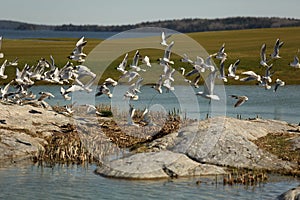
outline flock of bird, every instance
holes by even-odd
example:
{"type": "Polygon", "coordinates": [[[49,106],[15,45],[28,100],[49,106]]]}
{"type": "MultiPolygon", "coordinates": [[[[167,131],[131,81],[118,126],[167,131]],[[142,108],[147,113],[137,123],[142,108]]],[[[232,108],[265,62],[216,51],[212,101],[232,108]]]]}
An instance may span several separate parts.
{"type": "MultiPolygon", "coordinates": [[[[60,90],[61,94],[65,100],[71,100],[71,92],[80,91],[92,92],[92,87],[96,79],[96,74],[83,64],[87,55],[83,51],[87,42],[83,36],[77,42],[73,50],[68,57],[67,63],[62,68],[56,67],[54,58],[50,55],[50,62],[42,57],[34,66],[25,65],[21,71],[18,67],[18,57],[13,61],[5,60],[0,68],[0,79],[6,79],[5,68],[12,66],[16,68],[16,74],[15,78],[0,90],[2,101],[19,104],[39,104],[43,106],[47,106],[45,99],[55,96],[49,92],[40,92],[38,98],[28,89],[38,81],[42,81],[48,83],[53,83],[61,85],[68,84],[67,88],[61,86],[60,90]],[[81,81],[83,77],[89,79],[86,84],[81,81]]],[[[273,64],[270,62],[281,58],[279,52],[284,43],[278,39],[275,43],[273,52],[268,59],[266,55],[266,44],[262,44],[260,55],[260,65],[265,68],[265,75],[260,75],[252,71],[247,71],[243,72],[239,75],[236,74],[240,59],[229,65],[226,75],[225,64],[228,55],[225,51],[225,42],[221,47],[218,52],[212,54],[205,58],[197,56],[195,60],[190,59],[186,53],[182,55],[181,62],[186,63],[192,66],[192,70],[186,73],[186,68],[182,66],[181,70],[186,82],[197,88],[199,87],[198,83],[204,73],[208,75],[205,77],[203,90],[195,94],[210,100],[220,100],[220,97],[214,93],[215,80],[219,79],[226,83],[228,79],[239,80],[245,82],[252,81],[256,81],[258,85],[262,86],[266,89],[271,89],[272,78],[273,72],[271,71],[273,64]],[[214,59],[219,60],[219,68],[214,65],[214,59]],[[246,77],[240,78],[241,74],[246,77]]],[[[125,80],[130,84],[127,90],[124,94],[124,99],[128,100],[129,106],[128,124],[138,126],[132,120],[135,110],[130,103],[131,100],[138,100],[141,92],[140,88],[144,79],[140,73],[152,68],[149,56],[142,56],[137,49],[130,65],[127,65],[129,56],[127,52],[122,61],[116,68],[120,75],[120,80],[125,80]]],[[[172,65],[176,64],[171,60],[172,48],[175,43],[174,41],[168,42],[172,35],[167,35],[162,31],[160,44],[165,48],[162,58],[158,59],[159,64],[162,68],[162,72],[157,81],[152,88],[162,95],[164,87],[166,92],[176,90],[173,86],[175,69],[172,65]]],[[[118,81],[108,77],[104,82],[99,85],[96,96],[106,95],[112,99],[112,94],[109,87],[118,85],[118,81]]],[[[233,107],[238,107],[248,100],[248,96],[229,95],[237,100],[233,107]]],[[[145,108],[143,115],[144,118],[150,126],[154,124],[151,120],[149,109],[145,108]]],[[[288,64],[292,67],[300,68],[299,60],[296,55],[293,61],[288,64]]],[[[275,93],[279,86],[284,86],[285,82],[276,78],[274,89],[275,93]]],[[[92,106],[88,106],[89,112],[97,110],[92,106]]],[[[5,58],[4,53],[0,53],[0,58],[5,58]]],[[[66,106],[67,112],[72,113],[70,108],[66,106]]],[[[0,49],[1,51],[2,38],[0,36],[0,49]]]]}

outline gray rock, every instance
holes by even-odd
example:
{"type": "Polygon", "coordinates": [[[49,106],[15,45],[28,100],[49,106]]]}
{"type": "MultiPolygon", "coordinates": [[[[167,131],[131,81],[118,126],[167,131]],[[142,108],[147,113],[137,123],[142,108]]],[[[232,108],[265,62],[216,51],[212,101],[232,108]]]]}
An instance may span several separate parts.
{"type": "Polygon", "coordinates": [[[192,159],[202,163],[207,163],[224,166],[266,169],[273,170],[285,169],[290,170],[296,166],[296,164],[284,161],[269,153],[258,148],[252,141],[264,136],[272,132],[286,132],[293,128],[287,123],[274,120],[263,120],[259,119],[250,121],[246,120],[241,120],[230,118],[217,117],[212,119],[201,121],[198,123],[194,123],[189,126],[182,129],[177,133],[172,134],[169,136],[155,141],[148,145],[149,148],[156,146],[156,151],[168,149],[168,150],[185,154],[192,159]]]}
{"type": "Polygon", "coordinates": [[[277,197],[277,200],[300,200],[300,184],[298,187],[294,188],[291,189],[277,197]]]}
{"type": "Polygon", "coordinates": [[[201,164],[192,160],[183,154],[170,152],[171,151],[159,151],[161,152],[156,152],[140,153],[132,155],[128,157],[118,159],[108,163],[102,165],[96,169],[96,173],[103,176],[116,178],[137,179],[157,179],[162,178],[185,177],[189,176],[212,175],[225,174],[226,172],[220,167],[215,166],[207,164],[201,164]]]}

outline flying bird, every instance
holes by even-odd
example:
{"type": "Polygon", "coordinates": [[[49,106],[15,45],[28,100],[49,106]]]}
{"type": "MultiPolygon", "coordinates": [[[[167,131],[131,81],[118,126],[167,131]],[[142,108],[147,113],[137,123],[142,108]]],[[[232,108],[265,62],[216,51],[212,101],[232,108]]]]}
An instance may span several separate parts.
{"type": "Polygon", "coordinates": [[[234,105],[234,107],[236,107],[240,106],[247,101],[248,101],[248,97],[246,96],[240,96],[234,95],[230,95],[230,97],[237,99],[237,101],[234,105]]]}

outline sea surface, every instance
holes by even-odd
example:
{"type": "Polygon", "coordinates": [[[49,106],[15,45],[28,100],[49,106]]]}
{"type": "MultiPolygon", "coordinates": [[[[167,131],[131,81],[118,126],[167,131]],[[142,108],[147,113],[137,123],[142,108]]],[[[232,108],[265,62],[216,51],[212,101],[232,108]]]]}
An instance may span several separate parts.
{"type": "Polygon", "coordinates": [[[20,167],[0,168],[0,199],[12,199],[16,200],[29,199],[35,200],[36,199],[101,199],[113,200],[134,199],[160,199],[164,200],[177,199],[197,199],[206,200],[223,199],[238,200],[261,199],[265,200],[274,199],[282,193],[300,184],[300,180],[296,178],[270,175],[268,182],[251,186],[241,185],[223,185],[222,180],[222,175],[219,179],[203,177],[185,178],[173,180],[139,181],[133,181],[105,178],[93,173],[97,166],[93,165],[82,166],[80,165],[57,165],[53,167],[43,167],[36,165],[29,165],[20,167]],[[201,181],[200,186],[195,183],[199,180],[201,181]]]}
{"type": "MultiPolygon", "coordinates": [[[[160,94],[150,86],[146,85],[141,87],[141,92],[139,95],[139,100],[129,102],[137,109],[142,110],[146,108],[167,113],[174,112],[188,118],[201,120],[207,117],[222,116],[235,117],[240,116],[244,119],[259,117],[265,119],[283,120],[297,125],[300,121],[300,85],[288,85],[281,87],[275,92],[263,88],[255,85],[251,86],[230,85],[220,86],[219,93],[220,101],[213,101],[209,104],[209,100],[194,94],[199,91],[203,91],[203,86],[196,88],[185,86],[175,86],[175,90],[170,92],[163,91],[163,94],[160,94]],[[230,97],[229,95],[245,95],[250,99],[239,107],[233,107],[237,100],[230,97]]],[[[129,86],[121,85],[111,89],[113,96],[111,99],[104,95],[95,97],[96,87],[91,93],[81,92],[77,92],[71,96],[72,101],[65,101],[60,93],[60,86],[35,86],[30,89],[34,92],[37,96],[39,92],[44,91],[50,92],[54,94],[55,98],[45,100],[51,105],[58,105],[62,106],[74,103],[78,105],[90,104],[95,105],[103,104],[112,106],[120,110],[126,111],[129,107],[128,101],[122,98],[129,86]]],[[[63,86],[62,87],[67,88],[70,86],[63,86]]]]}

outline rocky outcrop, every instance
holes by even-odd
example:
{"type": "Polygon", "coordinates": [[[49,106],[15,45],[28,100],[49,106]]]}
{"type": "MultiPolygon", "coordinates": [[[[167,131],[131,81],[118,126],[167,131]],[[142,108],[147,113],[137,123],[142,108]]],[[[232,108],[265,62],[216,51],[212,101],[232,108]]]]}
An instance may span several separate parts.
{"type": "Polygon", "coordinates": [[[185,155],[178,153],[174,153],[170,151],[159,151],[161,152],[156,152],[140,153],[127,157],[115,160],[106,164],[104,164],[98,168],[97,167],[96,173],[108,177],[120,178],[135,179],[150,179],[184,177],[189,176],[212,175],[224,174],[226,173],[222,168],[215,166],[207,164],[201,164],[192,160],[185,155]]]}
{"type": "Polygon", "coordinates": [[[300,184],[299,186],[291,189],[277,197],[277,200],[300,200],[300,184]]]}
{"type": "Polygon", "coordinates": [[[275,170],[291,170],[297,166],[297,164],[281,160],[276,156],[257,147],[252,141],[264,136],[272,132],[287,132],[296,128],[284,122],[273,120],[263,120],[259,119],[250,121],[219,117],[211,119],[194,123],[187,127],[183,128],[178,132],[152,142],[146,145],[149,151],[158,151],[167,149],[176,152],[182,153],[196,161],[203,163],[207,163],[222,166],[228,166],[245,168],[275,170]]]}

